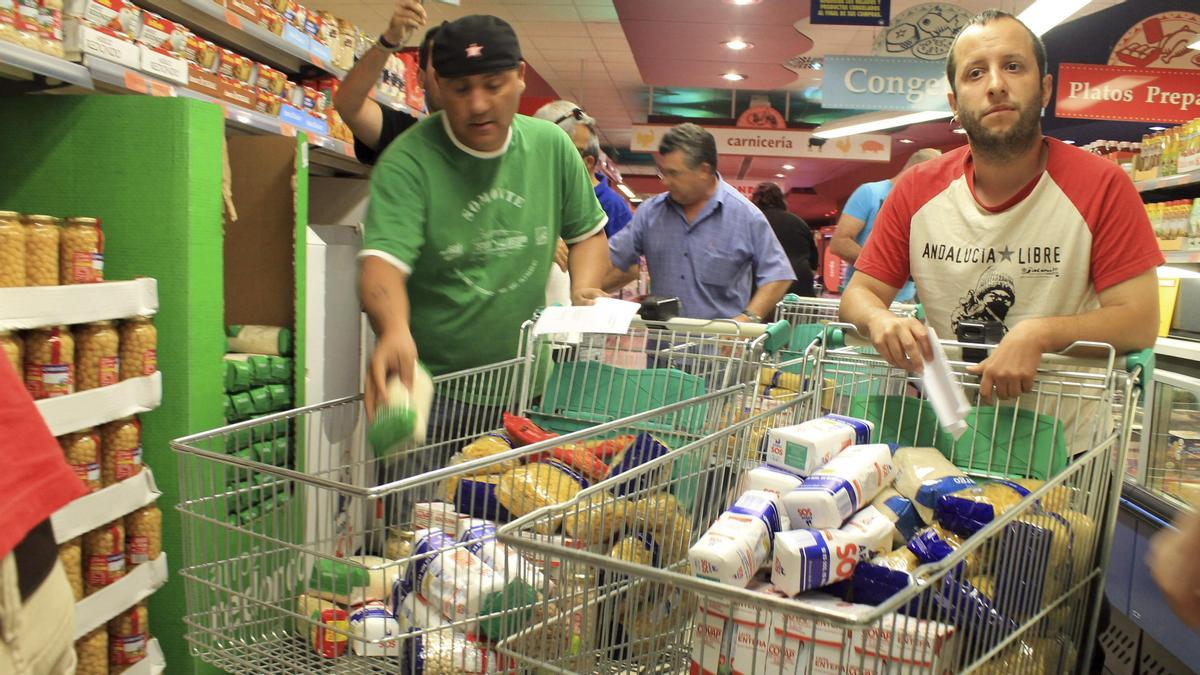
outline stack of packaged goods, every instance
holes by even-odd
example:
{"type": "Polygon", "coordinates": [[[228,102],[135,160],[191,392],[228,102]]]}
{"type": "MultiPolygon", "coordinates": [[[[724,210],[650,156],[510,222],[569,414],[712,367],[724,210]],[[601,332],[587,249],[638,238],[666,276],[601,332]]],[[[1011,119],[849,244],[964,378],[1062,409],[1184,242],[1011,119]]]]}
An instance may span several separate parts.
{"type": "Polygon", "coordinates": [[[0,41],[17,44],[51,56],[63,57],[64,53],[63,41],[62,0],[18,0],[0,4],[0,41]]]}
{"type": "Polygon", "coordinates": [[[1179,174],[1185,174],[1200,169],[1200,119],[1196,119],[1184,124],[1143,136],[1137,157],[1133,163],[1132,179],[1139,181],[1163,178],[1179,174]]]}
{"type": "MultiPolygon", "coordinates": [[[[1001,640],[1085,575],[1097,533],[1089,517],[1073,508],[1075,496],[1070,488],[1058,487],[1000,533],[997,545],[978,548],[926,594],[865,630],[850,630],[802,617],[829,608],[845,616],[866,616],[873,608],[914,583],[918,566],[944,560],[995,518],[1012,509],[1043,482],[1028,479],[975,482],[944,457],[939,450],[868,443],[874,430],[870,421],[829,415],[797,425],[769,430],[766,463],[743,473],[732,505],[687,552],[694,575],[778,597],[793,598],[797,612],[778,613],[709,601],[697,615],[697,638],[693,644],[693,672],[716,672],[718,664],[762,665],[761,673],[816,664],[811,672],[834,673],[845,663],[864,664],[865,672],[884,672],[908,663],[937,673],[953,664],[959,650],[967,640],[1001,640]]],[[[1068,619],[1061,611],[1050,615],[1041,633],[1020,642],[1059,640],[1068,619]]],[[[1012,659],[1020,660],[1020,645],[1015,645],[1012,659]]]]}
{"type": "Polygon", "coordinates": [[[1160,248],[1167,250],[1195,249],[1200,247],[1200,200],[1200,198],[1174,200],[1163,202],[1153,202],[1144,204],[1147,216],[1159,241],[1160,248]]]}
{"type": "MultiPolygon", "coordinates": [[[[226,331],[227,353],[224,357],[225,373],[225,418],[228,423],[236,423],[293,408],[293,337],[290,329],[270,326],[232,325],[226,331]]],[[[244,459],[284,467],[292,467],[293,439],[285,419],[270,425],[259,425],[228,437],[225,450],[244,459]]],[[[271,492],[262,486],[268,477],[260,474],[255,485],[253,490],[244,490],[240,501],[244,517],[251,520],[262,514],[262,508],[274,505],[269,499],[260,504],[271,492]]]]}

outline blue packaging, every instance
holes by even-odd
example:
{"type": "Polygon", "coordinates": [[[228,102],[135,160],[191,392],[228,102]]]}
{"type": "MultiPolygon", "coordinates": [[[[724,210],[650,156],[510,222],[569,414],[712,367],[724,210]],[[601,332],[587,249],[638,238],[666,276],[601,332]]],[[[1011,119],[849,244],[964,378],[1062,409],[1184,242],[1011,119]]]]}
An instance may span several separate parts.
{"type": "MultiPolygon", "coordinates": [[[[646,463],[664,456],[671,451],[668,447],[649,433],[642,431],[637,434],[634,440],[616,459],[609,473],[610,479],[637,468],[646,463]]],[[[617,482],[613,487],[614,493],[620,496],[635,492],[656,484],[665,477],[660,475],[658,471],[649,471],[634,478],[617,482]]]]}
{"type": "MultiPolygon", "coordinates": [[[[934,519],[949,530],[963,537],[969,537],[977,532],[993,520],[998,515],[993,504],[982,501],[978,501],[955,493],[943,495],[937,499],[934,508],[934,519]]],[[[1011,489],[1023,498],[1029,494],[1029,490],[1014,482],[1002,480],[992,480],[990,484],[999,484],[1011,489]]],[[[976,487],[981,488],[989,484],[983,483],[976,487]]]]}

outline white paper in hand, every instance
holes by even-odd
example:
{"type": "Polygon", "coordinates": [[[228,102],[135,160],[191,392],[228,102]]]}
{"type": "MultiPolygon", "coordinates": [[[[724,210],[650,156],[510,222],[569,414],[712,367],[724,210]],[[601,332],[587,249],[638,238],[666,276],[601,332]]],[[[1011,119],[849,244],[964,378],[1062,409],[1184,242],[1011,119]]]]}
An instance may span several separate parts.
{"type": "Polygon", "coordinates": [[[548,307],[543,310],[534,326],[533,335],[554,334],[590,333],[625,334],[641,306],[637,303],[607,298],[598,298],[593,306],[548,307]]]}
{"type": "Polygon", "coordinates": [[[933,406],[941,426],[957,440],[967,428],[965,418],[970,408],[961,384],[954,377],[949,365],[944,349],[932,327],[926,326],[934,358],[925,364],[922,374],[924,393],[933,406]]]}

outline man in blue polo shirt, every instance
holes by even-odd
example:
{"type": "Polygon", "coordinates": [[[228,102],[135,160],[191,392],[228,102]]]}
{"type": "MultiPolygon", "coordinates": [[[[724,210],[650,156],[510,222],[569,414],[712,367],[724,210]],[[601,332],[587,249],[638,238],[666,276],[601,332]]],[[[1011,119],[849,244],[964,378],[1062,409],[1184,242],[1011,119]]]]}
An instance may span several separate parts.
{"type": "Polygon", "coordinates": [[[609,241],[610,257],[615,269],[605,280],[604,289],[618,288],[637,276],[640,257],[645,256],[653,294],[680,298],[682,316],[703,319],[733,319],[739,321],[760,322],[772,311],[796,277],[782,247],[762,212],[718,175],[715,138],[698,125],[687,123],[675,126],[664,135],[659,148],[658,168],[667,191],[643,202],[627,227],[609,241]],[[758,288],[751,295],[752,282],[758,288]]]}

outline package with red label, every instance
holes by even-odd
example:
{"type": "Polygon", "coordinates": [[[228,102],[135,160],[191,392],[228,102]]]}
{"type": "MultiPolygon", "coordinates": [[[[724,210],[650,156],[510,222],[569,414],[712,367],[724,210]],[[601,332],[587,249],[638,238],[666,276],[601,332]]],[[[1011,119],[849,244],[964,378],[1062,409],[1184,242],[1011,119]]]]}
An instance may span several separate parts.
{"type": "Polygon", "coordinates": [[[285,74],[264,64],[257,64],[258,71],[256,85],[261,90],[277,96],[283,95],[287,78],[285,74]]]}
{"type": "Polygon", "coordinates": [[[38,31],[36,48],[43,53],[62,58],[64,54],[64,38],[61,5],[53,0],[42,0],[39,4],[37,17],[38,31]]]}
{"type": "Polygon", "coordinates": [[[84,534],[82,540],[85,580],[85,595],[90,595],[124,577],[126,559],[124,550],[125,538],[124,526],[120,519],[84,534]]]}
{"type": "Polygon", "coordinates": [[[78,17],[95,27],[132,39],[138,38],[143,24],[143,11],[132,4],[119,0],[68,0],[64,12],[67,16],[78,17]]]}
{"type": "Polygon", "coordinates": [[[308,11],[306,7],[296,2],[289,2],[287,9],[283,10],[284,17],[293,27],[300,31],[304,31],[308,11]]]}
{"type": "Polygon", "coordinates": [[[110,672],[122,672],[119,667],[132,665],[141,661],[146,657],[147,643],[149,639],[148,612],[144,605],[138,604],[109,621],[107,627],[109,635],[109,658],[110,672]]]}
{"type": "Polygon", "coordinates": [[[220,54],[220,60],[217,71],[221,75],[247,85],[253,86],[255,84],[256,64],[248,58],[227,49],[219,48],[220,54]]]}
{"type": "Polygon", "coordinates": [[[314,110],[316,114],[324,114],[333,109],[333,100],[340,85],[340,80],[334,77],[325,77],[306,81],[305,84],[318,92],[318,99],[315,101],[314,110]]]}
{"type": "Polygon", "coordinates": [[[255,106],[255,110],[262,113],[273,116],[278,116],[284,101],[282,97],[260,88],[257,91],[255,106]]]}
{"type": "Polygon", "coordinates": [[[314,13],[319,21],[317,28],[317,32],[314,36],[318,42],[332,49],[337,44],[339,37],[339,20],[329,12],[321,10],[314,13]]]}
{"type": "MultiPolygon", "coordinates": [[[[407,106],[413,110],[419,111],[425,108],[425,92],[418,76],[419,64],[416,55],[405,51],[399,55],[405,66],[405,75],[403,92],[407,106]]],[[[644,352],[641,363],[644,367],[644,352]]]]}
{"type": "Polygon", "coordinates": [[[202,69],[211,72],[215,72],[217,68],[219,49],[216,45],[194,34],[188,34],[186,38],[184,55],[187,60],[202,69]]]}
{"type": "Polygon", "coordinates": [[[151,12],[146,11],[144,15],[142,28],[137,41],[151,47],[162,49],[174,55],[183,56],[187,54],[188,46],[189,32],[182,26],[151,12]]]}
{"type": "Polygon", "coordinates": [[[284,27],[287,22],[283,15],[276,11],[266,4],[262,4],[259,9],[260,15],[260,21],[269,31],[278,36],[283,36],[284,27]]]}

